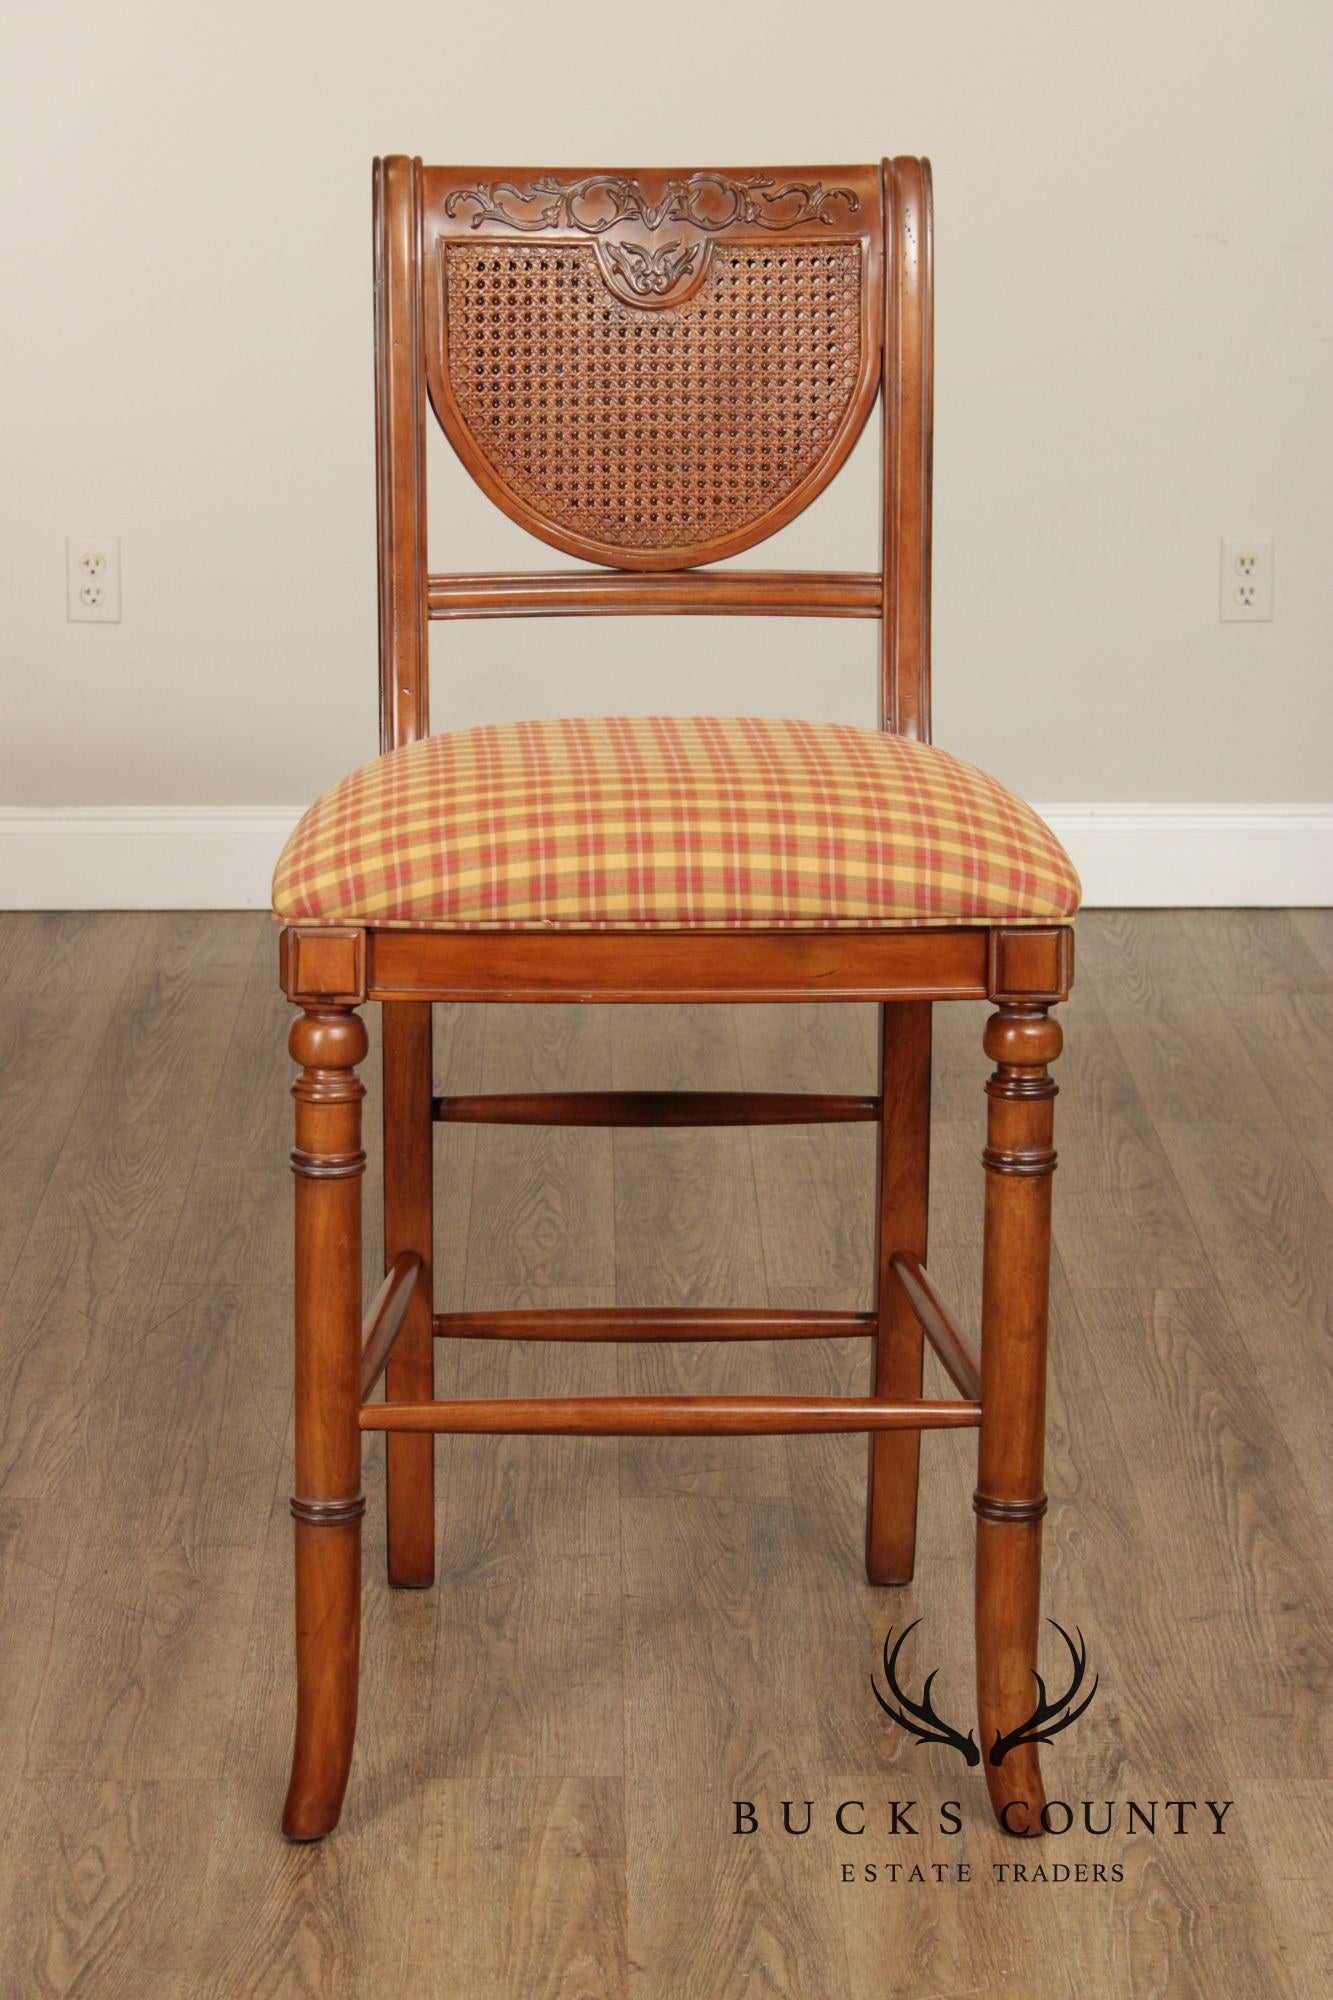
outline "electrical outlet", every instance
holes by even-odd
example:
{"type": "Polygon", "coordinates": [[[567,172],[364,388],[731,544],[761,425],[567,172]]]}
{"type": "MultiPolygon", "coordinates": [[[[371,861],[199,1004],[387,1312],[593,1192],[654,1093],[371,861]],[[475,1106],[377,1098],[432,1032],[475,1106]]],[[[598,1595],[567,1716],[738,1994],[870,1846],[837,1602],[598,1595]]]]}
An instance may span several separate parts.
{"type": "Polygon", "coordinates": [[[1271,537],[1236,536],[1222,538],[1221,553],[1219,617],[1224,622],[1271,621],[1273,614],[1273,541],[1271,537]]]}
{"type": "Polygon", "coordinates": [[[119,622],[121,618],[121,579],[119,539],[111,536],[72,536],[67,539],[67,619],[72,622],[119,622]]]}

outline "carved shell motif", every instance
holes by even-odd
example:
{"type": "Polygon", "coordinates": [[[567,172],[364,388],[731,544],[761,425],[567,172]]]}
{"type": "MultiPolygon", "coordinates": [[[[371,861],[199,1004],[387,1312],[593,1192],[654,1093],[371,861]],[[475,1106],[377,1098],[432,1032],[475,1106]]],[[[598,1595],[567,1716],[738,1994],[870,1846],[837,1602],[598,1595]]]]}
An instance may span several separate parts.
{"type": "Polygon", "coordinates": [[[739,180],[719,172],[701,171],[682,178],[668,178],[661,200],[650,203],[636,179],[608,173],[592,174],[570,184],[542,175],[525,184],[498,182],[451,190],[444,205],[451,219],[470,210],[470,228],[503,227],[530,235],[549,230],[576,230],[600,240],[613,228],[628,226],[652,234],[671,222],[683,223],[699,233],[692,242],[677,236],[657,247],[622,238],[595,242],[605,284],[624,301],[650,307],[679,303],[702,279],[710,261],[713,236],[736,225],[780,232],[813,222],[828,226],[860,209],[859,197],[849,188],[824,188],[820,182],[777,182],[773,176],[755,175],[739,180]]]}
{"type": "Polygon", "coordinates": [[[605,260],[634,296],[641,299],[665,296],[682,279],[694,271],[700,252],[707,247],[702,241],[683,246],[679,239],[674,239],[652,251],[628,241],[608,241],[605,247],[605,260]]]}

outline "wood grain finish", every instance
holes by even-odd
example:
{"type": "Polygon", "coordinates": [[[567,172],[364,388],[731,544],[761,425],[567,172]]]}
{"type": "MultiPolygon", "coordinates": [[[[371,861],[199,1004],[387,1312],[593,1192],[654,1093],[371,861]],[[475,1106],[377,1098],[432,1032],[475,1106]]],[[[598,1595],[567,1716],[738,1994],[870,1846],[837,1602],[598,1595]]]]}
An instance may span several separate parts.
{"type": "Polygon", "coordinates": [[[988,1110],[981,1358],[983,1418],[978,1452],[976,1605],[978,1701],[983,1762],[992,1803],[1006,1830],[1026,1836],[1039,1830],[1044,1798],[1037,1745],[1020,1743],[997,1766],[989,1756],[998,1739],[1030,1715],[1037,1664],[1042,1519],[1047,1503],[1043,1485],[1050,1243],[1053,1105],[1056,1088],[1047,1066],[1061,1054],[1062,1032],[1043,1007],[1006,1006],[989,1017],[983,1046],[997,1066],[986,1086],[988,1110]]]}
{"type": "Polygon", "coordinates": [[[890,1260],[891,1274],[901,1287],[926,1336],[949,1376],[964,1397],[975,1399],[981,1395],[980,1362],[972,1343],[965,1335],[919,1259],[908,1252],[895,1252],[890,1260]]]}
{"type": "Polygon", "coordinates": [[[362,1429],[412,1432],[627,1436],[759,1435],[896,1429],[974,1427],[981,1421],[979,1404],[920,1400],[897,1403],[876,1399],[757,1396],[638,1396],[629,1397],[465,1399],[418,1404],[376,1404],[364,1406],[359,1416],[362,1429]]]}
{"type": "Polygon", "coordinates": [[[411,1253],[403,1253],[394,1262],[366,1314],[362,1334],[362,1352],[359,1383],[362,1400],[376,1387],[392,1352],[423,1269],[421,1258],[411,1253]]]}
{"type": "MultiPolygon", "coordinates": [[[[405,1256],[416,1259],[421,1275],[408,1300],[403,1326],[387,1362],[385,1394],[391,1400],[419,1400],[434,1394],[433,1295],[433,1253],[432,1009],[427,1001],[388,1004],[382,1009],[385,1259],[391,1269],[405,1256]]],[[[386,1450],[386,1554],[390,1584],[403,1588],[425,1588],[435,1580],[435,1497],[434,1452],[430,1439],[392,1438],[386,1450]]]]}
{"type": "Polygon", "coordinates": [[[429,670],[426,579],[425,394],[422,323],[422,182],[420,161],[397,156],[375,161],[373,185],[377,511],[379,562],[379,620],[381,751],[386,751],[429,734],[429,670]]]}
{"type": "MultiPolygon", "coordinates": [[[[924,1259],[927,1247],[931,1079],[932,1007],[928,1001],[883,1006],[881,1010],[881,1052],[879,1086],[882,1110],[876,1168],[876,1338],[872,1356],[872,1394],[894,1401],[920,1397],[922,1388],[922,1328],[890,1271],[893,1253],[907,1250],[924,1259]]],[[[871,1583],[906,1584],[913,1576],[920,1452],[920,1436],[907,1433],[892,1437],[871,1436],[869,1451],[865,1566],[871,1583]]]]}
{"type": "Polygon", "coordinates": [[[360,1625],[361,1453],[358,1423],[361,1317],[361,1106],[365,1090],[355,1072],[368,1047],[365,1025],[350,1010],[303,1011],[291,1029],[290,1053],[302,1070],[291,1092],[296,1102],[296,1144],[292,1156],[296,1193],[296,1490],[292,1498],[296,1546],[297,1723],[283,1831],[293,1840],[319,1839],[337,1823],[349,1771],[356,1723],[360,1625]]]}
{"type": "Polygon", "coordinates": [[[884,594],[879,573],[853,573],[722,570],[709,572],[680,571],[645,575],[616,571],[431,575],[427,581],[429,616],[434,619],[486,618],[498,616],[676,614],[789,615],[880,618],[884,594]]]}
{"type": "Polygon", "coordinates": [[[432,406],[464,465],[497,505],[531,533],[577,557],[634,571],[679,570],[741,552],[785,526],[828,484],[857,440],[879,387],[882,335],[883,191],[876,167],[854,166],[693,171],[425,167],[422,171],[425,355],[432,406]],[[645,259],[666,279],[673,252],[681,282],[625,294],[623,273],[645,259]]]}
{"type": "Polygon", "coordinates": [[[985,998],[987,994],[987,933],[983,930],[945,929],[894,932],[486,933],[370,932],[368,997],[384,1000],[429,996],[456,1000],[578,1002],[848,1001],[860,999],[985,998]]]}
{"type": "Polygon", "coordinates": [[[900,157],[883,163],[886,238],[884,314],[883,478],[883,569],[885,614],[881,631],[882,722],[892,732],[930,741],[930,617],[933,415],[933,202],[929,162],[900,157]]]}
{"type": "Polygon", "coordinates": [[[526,1311],[455,1312],[436,1316],[436,1334],[447,1338],[643,1342],[843,1338],[874,1333],[874,1315],[851,1312],[691,1307],[642,1307],[542,1308],[526,1311]]]}
{"type": "Polygon", "coordinates": [[[523,1093],[436,1097],[433,1116],[443,1122],[601,1126],[606,1127],[670,1127],[784,1124],[872,1121],[878,1117],[878,1097],[806,1093],[665,1091],[620,1091],[614,1092],[523,1093]]]}

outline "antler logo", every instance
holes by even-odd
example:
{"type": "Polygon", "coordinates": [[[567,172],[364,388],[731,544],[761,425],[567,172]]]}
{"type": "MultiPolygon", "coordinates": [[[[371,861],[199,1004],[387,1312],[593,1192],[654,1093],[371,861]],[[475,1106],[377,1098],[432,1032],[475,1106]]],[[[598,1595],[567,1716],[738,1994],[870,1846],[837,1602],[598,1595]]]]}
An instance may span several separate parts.
{"type": "Polygon", "coordinates": [[[965,1737],[937,1715],[931,1704],[931,1692],[938,1670],[932,1670],[925,1680],[920,1703],[914,1702],[897,1681],[897,1662],[905,1641],[920,1622],[919,1618],[903,1630],[891,1654],[889,1650],[892,1627],[886,1635],[883,1657],[884,1673],[889,1689],[901,1706],[895,1708],[881,1692],[872,1674],[871,1685],[877,1701],[891,1719],[915,1738],[918,1744],[938,1743],[957,1749],[970,1767],[980,1762],[980,1753],[970,1729],[965,1737]]]}
{"type": "MultiPolygon", "coordinates": [[[[899,1656],[907,1639],[921,1620],[906,1626],[890,1652],[893,1627],[886,1636],[883,1653],[884,1677],[896,1706],[881,1691],[873,1674],[870,1682],[877,1701],[886,1714],[920,1744],[937,1743],[956,1749],[969,1767],[979,1764],[981,1755],[970,1729],[965,1736],[937,1714],[931,1702],[931,1692],[938,1670],[932,1670],[925,1681],[919,1703],[901,1687],[897,1677],[899,1656]]],[[[1022,1744],[1045,1743],[1076,1721],[1088,1708],[1100,1682],[1096,1676],[1087,1694],[1074,1706],[1086,1673],[1086,1646],[1079,1628],[1077,1644],[1057,1621],[1049,1620],[1064,1641],[1071,1657],[1072,1675],[1067,1691],[1055,1701],[1049,1700],[1043,1677],[1033,1668],[1039,1701],[1027,1719],[1009,1732],[997,1731],[988,1762],[999,1767],[1011,1750],[1022,1744]]]]}
{"type": "Polygon", "coordinates": [[[1037,1705],[1026,1721],[1010,1732],[997,1734],[990,1753],[990,1763],[999,1766],[1010,1750],[1022,1744],[1048,1742],[1080,1717],[1088,1707],[1099,1685],[1099,1676],[1095,1677],[1091,1688],[1076,1708],[1071,1706],[1080,1690],[1086,1671],[1086,1644],[1078,1627],[1078,1645],[1054,1619],[1048,1621],[1059,1633],[1070,1653],[1073,1671],[1070,1684],[1064,1695],[1054,1702],[1049,1701],[1044,1680],[1036,1668],[1032,1670],[1038,1693],[1037,1705]]]}

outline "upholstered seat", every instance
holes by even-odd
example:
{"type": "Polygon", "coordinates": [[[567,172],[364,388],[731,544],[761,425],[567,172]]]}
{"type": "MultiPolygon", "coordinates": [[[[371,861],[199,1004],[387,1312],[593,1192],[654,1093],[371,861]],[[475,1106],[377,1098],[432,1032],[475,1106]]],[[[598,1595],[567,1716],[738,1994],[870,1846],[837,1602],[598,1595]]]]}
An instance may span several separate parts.
{"type": "Polygon", "coordinates": [[[298,823],[279,861],[274,882],[274,910],[284,922],[425,929],[699,929],[1048,924],[1068,920],[1079,904],[1079,880],[1064,850],[1033,810],[980,770],[939,749],[898,735],[841,725],[757,718],[656,717],[560,720],[480,727],[414,741],[361,767],[321,796],[298,823]]]}

